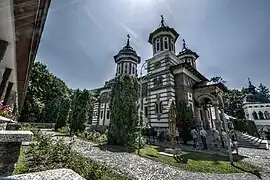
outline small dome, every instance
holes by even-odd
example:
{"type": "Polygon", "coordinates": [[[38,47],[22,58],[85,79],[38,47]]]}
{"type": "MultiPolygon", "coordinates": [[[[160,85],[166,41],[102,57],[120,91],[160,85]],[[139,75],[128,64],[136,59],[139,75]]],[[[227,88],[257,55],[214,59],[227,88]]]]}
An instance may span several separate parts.
{"type": "Polygon", "coordinates": [[[132,57],[128,57],[134,59],[135,62],[139,64],[140,62],[140,57],[138,56],[136,51],[130,46],[129,35],[128,36],[127,44],[119,51],[117,55],[114,56],[115,62],[117,63],[121,58],[121,56],[130,56],[132,57]]]}
{"type": "Polygon", "coordinates": [[[119,51],[117,55],[125,54],[126,55],[130,55],[131,54],[137,56],[137,54],[135,50],[129,45],[124,46],[120,51],[119,51]]]}

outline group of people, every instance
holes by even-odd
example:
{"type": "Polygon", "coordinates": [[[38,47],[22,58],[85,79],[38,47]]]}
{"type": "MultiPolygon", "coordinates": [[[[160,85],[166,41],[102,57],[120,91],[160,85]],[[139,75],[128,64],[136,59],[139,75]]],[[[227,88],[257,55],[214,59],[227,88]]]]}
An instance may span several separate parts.
{"type": "MultiPolygon", "coordinates": [[[[233,150],[235,150],[238,155],[238,145],[237,136],[235,132],[233,131],[229,133],[229,138],[227,135],[225,131],[221,129],[221,135],[218,130],[214,129],[211,130],[211,134],[208,134],[206,130],[203,128],[198,129],[197,131],[196,127],[195,127],[190,130],[190,131],[193,141],[193,149],[197,149],[199,144],[202,144],[202,148],[204,149],[208,149],[207,137],[212,135],[212,141],[213,141],[212,145],[219,148],[220,147],[224,147],[222,148],[228,149],[228,147],[229,143],[233,150]]],[[[170,141],[171,139],[171,135],[168,128],[166,129],[161,130],[160,128],[156,129],[153,129],[153,133],[150,133],[153,139],[154,143],[157,141],[158,142],[170,141]]],[[[175,131],[174,137],[174,141],[178,144],[180,144],[180,140],[179,131],[177,128],[175,131]]]]}
{"type": "MultiPolygon", "coordinates": [[[[228,149],[228,145],[232,146],[232,150],[235,150],[238,155],[238,145],[237,134],[233,131],[229,132],[229,138],[224,130],[221,131],[221,137],[219,132],[215,129],[212,130],[212,135],[213,145],[217,147],[222,147],[226,149],[228,149]]],[[[190,132],[193,139],[193,148],[196,150],[199,142],[199,140],[201,140],[203,147],[203,149],[207,149],[207,132],[202,128],[201,127],[198,134],[198,132],[195,127],[190,132]]]]}

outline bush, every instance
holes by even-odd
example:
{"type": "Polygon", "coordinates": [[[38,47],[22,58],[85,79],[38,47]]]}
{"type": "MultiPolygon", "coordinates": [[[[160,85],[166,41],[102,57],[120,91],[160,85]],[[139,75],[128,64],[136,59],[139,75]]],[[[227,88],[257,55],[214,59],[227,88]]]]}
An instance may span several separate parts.
{"type": "Polygon", "coordinates": [[[68,135],[69,133],[69,128],[66,126],[63,127],[58,131],[62,134],[68,135]]]}
{"type": "Polygon", "coordinates": [[[83,132],[79,134],[79,138],[80,137],[87,140],[92,142],[101,144],[102,143],[106,143],[107,141],[107,136],[106,134],[102,134],[98,132],[83,132]]]}
{"type": "Polygon", "coordinates": [[[23,159],[23,164],[17,164],[15,170],[16,174],[35,172],[61,168],[67,168],[71,169],[76,172],[80,175],[87,179],[94,179],[92,180],[101,179],[109,173],[114,174],[104,166],[99,165],[92,161],[79,155],[71,150],[72,143],[64,143],[62,139],[55,141],[49,136],[45,136],[38,132],[35,136],[37,142],[32,144],[22,153],[25,155],[23,159]]]}

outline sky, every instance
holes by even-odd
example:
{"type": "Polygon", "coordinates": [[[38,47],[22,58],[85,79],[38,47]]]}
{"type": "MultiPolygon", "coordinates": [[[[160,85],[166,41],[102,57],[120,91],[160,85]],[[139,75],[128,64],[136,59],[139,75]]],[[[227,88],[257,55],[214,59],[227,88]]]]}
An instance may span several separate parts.
{"type": "Polygon", "coordinates": [[[131,45],[142,58],[142,63],[152,57],[152,48],[148,41],[148,36],[160,25],[160,15],[164,16],[166,24],[174,29],[180,34],[176,46],[177,54],[182,48],[182,38],[186,40],[187,47],[196,52],[200,56],[197,60],[197,70],[209,79],[214,76],[220,76],[226,79],[228,88],[241,88],[248,85],[248,76],[254,85],[262,83],[270,87],[270,34],[270,0],[264,0],[170,0],[52,0],[39,48],[36,60],[45,63],[49,70],[65,81],[70,88],[91,89],[103,86],[105,81],[114,78],[116,67],[113,57],[126,44],[127,34],[131,36],[131,45]]]}

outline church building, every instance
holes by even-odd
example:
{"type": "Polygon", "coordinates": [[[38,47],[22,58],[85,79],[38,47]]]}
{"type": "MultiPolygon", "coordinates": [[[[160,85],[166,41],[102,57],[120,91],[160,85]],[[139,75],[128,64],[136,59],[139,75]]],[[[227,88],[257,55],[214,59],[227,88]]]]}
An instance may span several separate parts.
{"type": "MultiPolygon", "coordinates": [[[[143,119],[145,123],[155,128],[168,128],[168,123],[169,101],[178,102],[183,101],[187,103],[192,109],[199,126],[206,128],[204,129],[217,128],[221,128],[221,120],[224,115],[224,105],[222,97],[225,86],[221,83],[211,84],[208,79],[199,72],[196,65],[200,55],[188,48],[184,38],[182,49],[178,52],[175,46],[179,36],[178,32],[174,28],[168,27],[161,15],[162,18],[159,26],[149,36],[148,42],[152,46],[153,52],[153,56],[145,61],[147,72],[145,76],[140,76],[141,72],[138,72],[137,67],[141,62],[141,58],[131,46],[129,36],[126,45],[114,57],[116,65],[116,71],[115,76],[124,75],[135,76],[142,80],[143,114],[143,119]]],[[[107,127],[110,122],[110,111],[109,107],[111,90],[114,83],[114,78],[105,83],[103,87],[92,90],[96,97],[96,101],[94,105],[92,121],[92,126],[99,127],[107,127]]]]}

